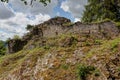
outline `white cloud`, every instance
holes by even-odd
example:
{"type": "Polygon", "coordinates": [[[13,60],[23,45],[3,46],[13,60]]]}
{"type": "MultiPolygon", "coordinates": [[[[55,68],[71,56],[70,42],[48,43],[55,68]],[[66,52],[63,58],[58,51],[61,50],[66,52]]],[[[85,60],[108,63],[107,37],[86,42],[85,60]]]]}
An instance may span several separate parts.
{"type": "Polygon", "coordinates": [[[80,18],[75,18],[74,22],[76,22],[80,21],[80,18]]]}
{"type": "Polygon", "coordinates": [[[67,0],[63,2],[62,1],[61,7],[65,12],[69,12],[70,13],[76,18],[81,18],[84,8],[84,6],[87,2],[87,0],[67,0]]]}
{"type": "Polygon", "coordinates": [[[62,3],[61,8],[66,12],[70,12],[69,7],[68,5],[65,5],[70,3],[66,1],[62,3]]]}
{"type": "Polygon", "coordinates": [[[0,39],[3,40],[4,40],[10,37],[10,38],[14,36],[16,34],[22,36],[26,31],[26,30],[25,28],[27,24],[32,24],[30,25],[37,24],[38,24],[51,18],[50,17],[49,15],[45,15],[39,14],[40,15],[35,15],[35,19],[33,20],[29,19],[25,16],[28,16],[22,13],[16,13],[16,16],[8,19],[6,20],[0,20],[0,24],[1,22],[0,27],[0,39]]]}
{"type": "Polygon", "coordinates": [[[6,19],[14,16],[14,13],[9,10],[6,6],[7,5],[0,2],[0,19],[6,19]]]}
{"type": "MultiPolygon", "coordinates": [[[[19,0],[9,0],[9,4],[4,4],[0,2],[0,41],[1,39],[4,40],[10,37],[11,37],[16,34],[21,35],[22,35],[26,32],[25,28],[27,24],[38,24],[49,19],[50,19],[50,17],[55,15],[59,16],[60,14],[60,12],[54,13],[54,9],[57,5],[58,4],[58,0],[52,0],[51,3],[46,6],[46,7],[42,4],[38,2],[34,2],[33,5],[33,6],[28,5],[24,5],[24,3],[19,0]]],[[[84,8],[83,6],[87,3],[87,0],[64,0],[66,1],[62,2],[61,7],[65,12],[69,12],[70,13],[74,16],[76,22],[77,21],[80,19],[82,12],[84,8]]],[[[29,1],[31,0],[26,0],[29,1]]]]}
{"type": "MultiPolygon", "coordinates": [[[[26,13],[24,14],[32,14],[36,15],[40,13],[43,14],[52,14],[53,10],[54,7],[57,6],[58,2],[58,0],[51,0],[51,4],[50,2],[47,6],[45,6],[41,3],[37,1],[39,0],[33,2],[33,4],[31,7],[28,3],[28,5],[24,5],[24,3],[20,0],[10,0],[9,4],[11,5],[12,9],[14,9],[14,11],[26,13]]],[[[26,0],[28,1],[30,0],[26,0]]]]}
{"type": "Polygon", "coordinates": [[[0,2],[0,40],[5,40],[10,37],[10,38],[14,36],[16,34],[22,36],[26,31],[26,29],[25,28],[27,24],[32,24],[30,25],[42,23],[43,22],[49,19],[50,19],[50,17],[52,14],[53,9],[57,4],[57,0],[52,0],[52,2],[45,7],[44,5],[38,2],[34,2],[33,5],[33,7],[29,5],[25,5],[22,1],[21,3],[21,0],[10,0],[9,3],[10,4],[5,4],[0,2]]]}

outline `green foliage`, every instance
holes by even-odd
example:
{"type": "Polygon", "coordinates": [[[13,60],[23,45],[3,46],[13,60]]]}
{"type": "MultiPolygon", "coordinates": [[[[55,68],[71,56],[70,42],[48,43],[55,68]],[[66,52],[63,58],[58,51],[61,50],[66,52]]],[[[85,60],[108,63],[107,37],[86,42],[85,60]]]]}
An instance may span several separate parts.
{"type": "Polygon", "coordinates": [[[17,35],[14,35],[13,39],[19,39],[21,38],[17,35]]]}
{"type": "MultiPolygon", "coordinates": [[[[34,1],[39,1],[39,2],[44,4],[45,7],[47,4],[51,2],[51,0],[31,0],[30,3],[30,5],[32,5],[34,1]]],[[[26,5],[28,5],[28,2],[30,1],[24,0],[20,0],[26,5]]],[[[5,2],[8,3],[10,1],[8,0],[1,0],[1,2],[5,2]]]]}
{"type": "Polygon", "coordinates": [[[102,44],[102,40],[99,40],[97,39],[93,42],[98,45],[102,44]]]}
{"type": "Polygon", "coordinates": [[[64,23],[63,26],[71,26],[75,23],[69,22],[68,23],[64,23]]]}
{"type": "MultiPolygon", "coordinates": [[[[45,7],[49,2],[50,4],[51,0],[31,0],[30,5],[32,5],[34,1],[39,1],[39,2],[44,4],[45,7]]],[[[26,5],[27,5],[29,1],[25,0],[20,0],[26,5]]],[[[5,2],[8,3],[10,1],[8,0],[1,0],[1,2],[5,2]]]]}
{"type": "Polygon", "coordinates": [[[82,22],[91,23],[89,22],[94,22],[98,21],[96,22],[102,21],[107,18],[110,19],[114,21],[120,21],[120,10],[119,12],[120,8],[120,4],[119,6],[120,2],[120,0],[108,0],[110,1],[106,0],[102,1],[104,0],[88,0],[88,4],[85,6],[85,10],[82,18],[82,22]]]}
{"type": "Polygon", "coordinates": [[[120,66],[118,69],[119,73],[120,71],[120,66]]]}
{"type": "Polygon", "coordinates": [[[98,77],[99,75],[100,77],[100,71],[96,69],[94,72],[94,76],[98,77]]]}
{"type": "Polygon", "coordinates": [[[1,0],[1,2],[7,2],[7,4],[9,0],[1,0]]]}
{"type": "Polygon", "coordinates": [[[85,80],[87,76],[87,74],[91,74],[91,72],[95,71],[95,67],[91,66],[83,65],[79,65],[78,68],[78,75],[80,79],[81,80],[85,80]]]}
{"type": "Polygon", "coordinates": [[[116,28],[117,26],[119,30],[120,28],[120,22],[115,22],[116,28]]]}
{"type": "Polygon", "coordinates": [[[69,65],[67,64],[62,64],[61,67],[62,69],[67,70],[69,67],[69,65]]]}
{"type": "Polygon", "coordinates": [[[1,41],[0,42],[0,56],[5,55],[6,51],[5,42],[1,41]]]}
{"type": "Polygon", "coordinates": [[[111,45],[111,50],[113,50],[118,47],[119,42],[113,42],[111,45]]]}
{"type": "Polygon", "coordinates": [[[50,48],[51,47],[47,45],[43,47],[44,49],[49,50],[50,48]]]}
{"type": "Polygon", "coordinates": [[[87,41],[83,44],[86,46],[91,46],[91,43],[87,41]]]}
{"type": "Polygon", "coordinates": [[[99,23],[108,22],[112,21],[113,23],[114,21],[108,18],[106,18],[100,21],[94,21],[91,23],[99,23]]]}
{"type": "Polygon", "coordinates": [[[12,38],[7,38],[6,43],[8,43],[11,39],[12,38]]]}
{"type": "Polygon", "coordinates": [[[26,28],[27,31],[28,29],[28,31],[32,29],[34,26],[28,24],[26,28]]]}

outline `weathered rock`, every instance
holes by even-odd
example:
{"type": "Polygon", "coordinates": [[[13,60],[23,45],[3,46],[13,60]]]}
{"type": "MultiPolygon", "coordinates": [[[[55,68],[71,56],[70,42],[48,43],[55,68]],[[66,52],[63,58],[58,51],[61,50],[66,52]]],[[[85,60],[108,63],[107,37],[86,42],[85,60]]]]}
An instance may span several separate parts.
{"type": "Polygon", "coordinates": [[[20,40],[22,39],[11,39],[13,40],[9,40],[8,45],[8,53],[14,53],[21,50],[22,48],[23,50],[24,44],[25,46],[27,42],[25,41],[20,40]]]}
{"type": "Polygon", "coordinates": [[[69,37],[63,40],[62,41],[62,45],[60,46],[65,47],[70,46],[74,43],[75,39],[74,37],[69,37]]]}
{"type": "MultiPolygon", "coordinates": [[[[80,36],[87,37],[85,38],[91,37],[95,39],[101,39],[105,38],[110,39],[115,37],[118,36],[119,32],[118,28],[115,25],[115,24],[109,21],[110,22],[105,22],[94,24],[84,24],[79,22],[72,24],[72,26],[70,25],[69,27],[69,25],[65,27],[65,26],[62,25],[66,23],[71,23],[71,21],[70,20],[63,17],[55,17],[57,18],[53,18],[41,24],[37,25],[28,33],[24,36],[23,37],[19,42],[15,40],[10,41],[8,44],[10,47],[7,48],[9,48],[9,52],[12,53],[16,52],[22,49],[25,44],[24,45],[24,41],[25,43],[30,41],[32,38],[32,40],[36,39],[36,38],[41,40],[41,38],[45,38],[48,37],[46,38],[54,37],[58,36],[62,34],[69,34],[67,33],[75,34],[79,34],[80,36]],[[18,49],[16,48],[14,50],[14,46],[15,48],[16,46],[15,44],[18,44],[17,47],[19,47],[18,49]]],[[[69,41],[68,39],[68,42],[65,43],[69,45],[71,42],[71,38],[69,41]]],[[[85,40],[81,38],[80,40],[79,38],[79,41],[83,41],[85,40]]]]}

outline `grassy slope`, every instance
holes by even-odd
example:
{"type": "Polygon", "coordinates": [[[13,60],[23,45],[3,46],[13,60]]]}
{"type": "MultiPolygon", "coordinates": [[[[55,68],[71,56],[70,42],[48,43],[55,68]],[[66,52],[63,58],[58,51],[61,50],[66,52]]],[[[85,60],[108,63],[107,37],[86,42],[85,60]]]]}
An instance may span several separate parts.
{"type": "MultiPolygon", "coordinates": [[[[89,39],[84,41],[84,43],[81,43],[82,45],[82,46],[77,44],[81,44],[80,43],[80,42],[76,41],[76,38],[78,41],[79,36],[77,35],[63,35],[56,38],[52,38],[48,39],[47,43],[47,46],[41,47],[36,48],[31,50],[23,50],[19,52],[14,54],[6,55],[0,58],[0,80],[5,80],[12,79],[12,78],[17,80],[22,79],[22,80],[27,79],[27,80],[36,79],[40,79],[44,78],[46,80],[77,80],[80,75],[80,74],[76,73],[78,72],[78,65],[82,64],[94,66],[99,72],[99,76],[100,75],[98,78],[97,76],[97,80],[105,80],[109,74],[107,74],[106,66],[100,66],[102,65],[106,65],[111,59],[112,56],[113,58],[115,54],[118,54],[120,47],[119,42],[120,44],[120,38],[117,38],[113,40],[99,40],[89,39]],[[68,46],[68,45],[64,47],[60,46],[63,42],[65,45],[66,38],[70,38],[71,36],[74,37],[75,41],[72,42],[72,45],[68,46]],[[48,45],[50,43],[52,43],[53,46],[48,45]],[[56,45],[56,44],[60,44],[60,45],[56,45]]],[[[89,75],[88,74],[88,78],[96,78],[93,74],[89,75]]],[[[120,65],[118,65],[114,68],[119,69],[120,67],[120,65]]]]}

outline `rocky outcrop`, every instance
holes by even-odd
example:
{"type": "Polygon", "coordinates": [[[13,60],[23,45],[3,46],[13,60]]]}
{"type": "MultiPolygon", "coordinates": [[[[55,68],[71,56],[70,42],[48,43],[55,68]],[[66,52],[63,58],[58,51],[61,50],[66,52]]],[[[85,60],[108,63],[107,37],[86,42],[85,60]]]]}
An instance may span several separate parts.
{"type": "Polygon", "coordinates": [[[89,36],[99,39],[105,39],[103,38],[110,39],[116,37],[119,33],[119,31],[117,27],[116,27],[114,23],[110,22],[111,21],[106,22],[91,24],[84,24],[80,22],[75,23],[73,24],[70,20],[63,17],[55,17],[57,18],[53,18],[41,24],[37,25],[28,33],[24,36],[23,37],[20,41],[16,40],[13,40],[15,39],[9,41],[8,45],[9,51],[9,53],[13,53],[18,51],[22,49],[24,45],[31,40],[37,39],[36,38],[41,40],[41,38],[45,38],[48,37],[46,38],[54,37],[58,36],[62,34],[78,34],[82,36],[89,36]],[[17,47],[19,48],[16,48],[17,47]]]}
{"type": "Polygon", "coordinates": [[[11,39],[13,40],[9,40],[8,45],[8,53],[14,53],[20,51],[22,48],[23,50],[24,44],[25,46],[27,42],[25,41],[20,40],[22,39],[11,39]]]}

